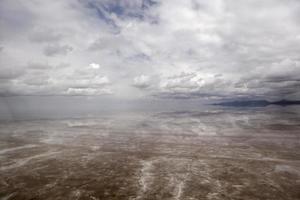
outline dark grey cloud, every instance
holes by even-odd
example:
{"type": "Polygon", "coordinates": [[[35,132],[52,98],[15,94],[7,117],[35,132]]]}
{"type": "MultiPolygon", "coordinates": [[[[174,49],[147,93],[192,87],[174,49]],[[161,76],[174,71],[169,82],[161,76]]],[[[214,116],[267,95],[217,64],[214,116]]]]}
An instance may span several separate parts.
{"type": "Polygon", "coordinates": [[[49,83],[49,79],[50,77],[48,75],[44,74],[42,75],[36,75],[33,77],[29,77],[31,76],[26,77],[23,81],[24,84],[32,86],[40,86],[47,85],[49,83]]]}
{"type": "Polygon", "coordinates": [[[39,43],[43,43],[56,42],[62,39],[63,35],[59,33],[54,30],[49,29],[45,28],[39,28],[39,30],[36,30],[30,35],[29,36],[30,41],[39,43]]]}
{"type": "Polygon", "coordinates": [[[44,54],[47,56],[66,55],[74,49],[71,46],[67,45],[62,45],[54,44],[52,45],[47,45],[44,49],[44,54]]]}
{"type": "Polygon", "coordinates": [[[30,70],[48,70],[53,68],[54,67],[48,64],[49,63],[35,62],[31,62],[27,64],[26,68],[30,70]]]}
{"type": "Polygon", "coordinates": [[[16,69],[9,67],[2,66],[0,69],[0,79],[3,80],[8,80],[15,79],[21,76],[24,72],[24,70],[22,69],[16,69]]]}

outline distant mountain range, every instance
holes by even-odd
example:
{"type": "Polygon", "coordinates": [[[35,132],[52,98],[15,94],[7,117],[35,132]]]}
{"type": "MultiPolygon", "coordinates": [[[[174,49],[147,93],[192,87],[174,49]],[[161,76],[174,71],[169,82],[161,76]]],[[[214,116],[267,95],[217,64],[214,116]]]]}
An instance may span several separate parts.
{"type": "Polygon", "coordinates": [[[215,105],[225,106],[238,107],[263,107],[271,105],[285,106],[296,105],[300,105],[300,101],[295,101],[285,100],[275,101],[273,102],[265,100],[250,100],[246,101],[236,101],[224,102],[212,104],[215,105]]]}

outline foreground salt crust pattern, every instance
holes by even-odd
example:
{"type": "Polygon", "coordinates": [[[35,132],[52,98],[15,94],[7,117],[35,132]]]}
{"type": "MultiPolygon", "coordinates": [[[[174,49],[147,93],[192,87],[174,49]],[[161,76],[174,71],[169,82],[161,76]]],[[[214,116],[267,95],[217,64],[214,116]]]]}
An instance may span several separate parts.
{"type": "Polygon", "coordinates": [[[114,199],[147,200],[153,199],[174,200],[187,200],[206,199],[210,200],[247,199],[297,200],[300,196],[300,156],[299,152],[300,144],[300,114],[291,112],[239,111],[215,111],[211,112],[181,112],[155,113],[144,115],[101,117],[90,119],[7,121],[0,122],[0,199],[59,199],[100,199],[114,199]]]}

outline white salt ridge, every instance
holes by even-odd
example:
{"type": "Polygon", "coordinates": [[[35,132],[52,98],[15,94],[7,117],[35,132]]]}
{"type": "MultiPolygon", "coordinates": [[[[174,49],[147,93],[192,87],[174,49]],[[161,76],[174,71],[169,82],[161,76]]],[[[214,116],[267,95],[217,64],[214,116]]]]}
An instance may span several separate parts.
{"type": "Polygon", "coordinates": [[[150,184],[151,184],[152,180],[151,181],[153,174],[152,175],[151,171],[153,167],[153,160],[149,160],[151,161],[141,161],[142,163],[141,175],[140,176],[139,183],[141,187],[141,188],[137,197],[133,199],[136,199],[134,200],[142,199],[144,195],[148,189],[150,184]]]}
{"type": "Polygon", "coordinates": [[[185,183],[183,181],[179,183],[177,189],[177,195],[176,193],[175,198],[176,200],[180,200],[182,193],[185,183]]]}
{"type": "Polygon", "coordinates": [[[22,159],[18,159],[15,163],[7,166],[4,166],[0,167],[0,171],[8,170],[11,169],[20,167],[35,159],[43,158],[47,157],[45,158],[51,157],[51,156],[56,154],[60,152],[45,152],[47,153],[40,154],[33,156],[22,159]]]}
{"type": "Polygon", "coordinates": [[[282,172],[286,172],[292,174],[300,175],[300,171],[290,166],[286,165],[276,165],[275,168],[275,172],[279,173],[282,172]]]}
{"type": "Polygon", "coordinates": [[[14,193],[8,194],[8,195],[1,198],[1,200],[8,200],[15,195],[15,191],[14,193]]]}
{"type": "Polygon", "coordinates": [[[150,180],[152,175],[151,172],[153,161],[143,161],[142,165],[143,165],[141,172],[141,175],[140,182],[142,186],[142,191],[145,192],[146,192],[146,191],[148,187],[149,178],[150,180]]]}
{"type": "Polygon", "coordinates": [[[36,147],[39,145],[35,145],[31,144],[30,145],[26,145],[12,148],[8,148],[6,149],[0,150],[0,155],[3,154],[10,152],[17,151],[18,150],[30,148],[36,147]]]}
{"type": "Polygon", "coordinates": [[[187,177],[188,174],[185,174],[183,178],[181,179],[183,180],[177,180],[175,181],[176,187],[174,195],[174,199],[176,200],[180,200],[183,193],[183,190],[185,186],[185,184],[187,177]]]}

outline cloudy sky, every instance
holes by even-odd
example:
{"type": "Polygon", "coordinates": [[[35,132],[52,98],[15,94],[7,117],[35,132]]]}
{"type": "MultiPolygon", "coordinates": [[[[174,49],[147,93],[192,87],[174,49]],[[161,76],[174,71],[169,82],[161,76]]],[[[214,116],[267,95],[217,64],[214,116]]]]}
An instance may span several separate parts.
{"type": "Polygon", "coordinates": [[[215,99],[238,98],[258,98],[277,99],[286,98],[295,99],[300,98],[300,0],[294,0],[160,0],[53,0],[49,1],[35,0],[0,0],[0,96],[108,96],[121,99],[155,98],[162,99],[215,99]]]}

